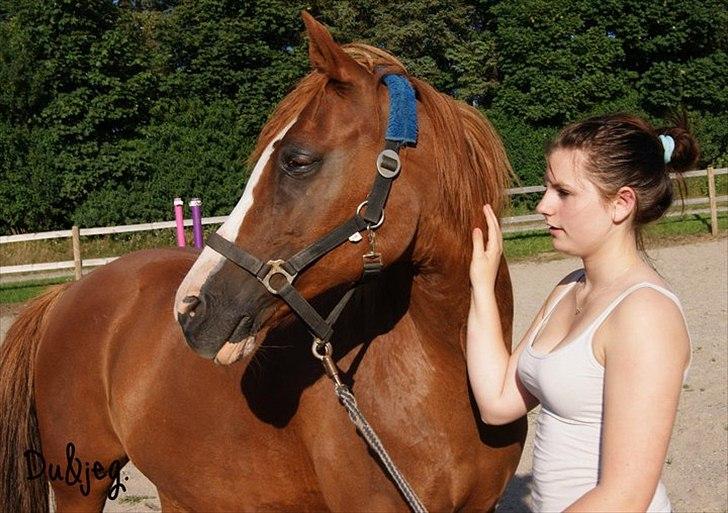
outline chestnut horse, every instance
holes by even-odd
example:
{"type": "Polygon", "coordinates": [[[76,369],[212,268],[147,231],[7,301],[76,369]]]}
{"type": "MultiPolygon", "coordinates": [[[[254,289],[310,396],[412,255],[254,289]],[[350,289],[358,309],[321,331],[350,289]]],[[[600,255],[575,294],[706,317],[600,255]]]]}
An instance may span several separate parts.
{"type": "MultiPolygon", "coordinates": [[[[58,511],[101,511],[107,497],[114,499],[125,484],[118,470],[130,459],[157,487],[163,509],[171,511],[408,511],[406,502],[349,420],[318,360],[311,355],[311,337],[292,309],[251,276],[208,246],[200,254],[172,248],[131,253],[71,284],[55,288],[30,304],[10,329],[0,355],[2,511],[41,511],[48,506],[48,480],[53,487],[58,511]]],[[[419,132],[417,144],[401,150],[402,169],[386,202],[386,221],[374,232],[383,266],[380,276],[358,289],[336,323],[333,359],[395,463],[430,511],[492,511],[518,463],[525,434],[525,419],[504,427],[485,426],[480,419],[468,388],[464,339],[470,292],[468,274],[471,227],[481,225],[481,205],[488,202],[501,209],[510,171],[501,141],[489,123],[474,109],[441,94],[415,77],[407,77],[416,92],[419,132]]],[[[257,162],[241,199],[217,234],[261,258],[288,258],[352,216],[372,187],[388,114],[388,91],[381,81],[383,70],[406,75],[404,67],[389,54],[365,45],[338,46],[324,27],[304,13],[313,71],[283,100],[261,133],[251,162],[257,162]]],[[[366,235],[362,242],[346,241],[323,256],[296,277],[295,288],[320,312],[328,312],[362,273],[362,254],[369,249],[366,235]]],[[[497,280],[497,296],[507,341],[512,327],[512,292],[504,260],[497,280]]]]}

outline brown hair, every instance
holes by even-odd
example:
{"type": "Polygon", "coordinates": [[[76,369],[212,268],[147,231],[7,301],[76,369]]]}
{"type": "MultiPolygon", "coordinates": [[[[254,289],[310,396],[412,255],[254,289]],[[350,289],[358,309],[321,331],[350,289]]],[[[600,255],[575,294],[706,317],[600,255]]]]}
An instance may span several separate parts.
{"type": "Polygon", "coordinates": [[[643,249],[641,227],[660,218],[672,204],[673,192],[670,176],[671,172],[682,173],[692,168],[698,159],[699,151],[698,144],[690,132],[685,114],[674,119],[674,127],[655,129],[650,123],[639,117],[627,114],[614,114],[605,116],[594,117],[570,125],[563,129],[547,149],[547,155],[558,149],[578,149],[584,151],[586,171],[604,199],[613,199],[621,187],[631,187],[636,193],[636,205],[633,221],[639,249],[643,249]],[[671,136],[676,143],[669,162],[665,163],[665,151],[659,135],[671,136]]]}

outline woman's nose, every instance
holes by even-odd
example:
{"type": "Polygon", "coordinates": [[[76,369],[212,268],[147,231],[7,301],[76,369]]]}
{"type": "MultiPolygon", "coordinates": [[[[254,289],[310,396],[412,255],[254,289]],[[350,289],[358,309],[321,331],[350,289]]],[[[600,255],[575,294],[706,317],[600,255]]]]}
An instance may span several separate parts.
{"type": "Polygon", "coordinates": [[[547,194],[544,194],[544,195],[539,202],[536,207],[536,211],[540,214],[545,215],[551,214],[550,213],[551,208],[550,208],[548,203],[547,194]]]}

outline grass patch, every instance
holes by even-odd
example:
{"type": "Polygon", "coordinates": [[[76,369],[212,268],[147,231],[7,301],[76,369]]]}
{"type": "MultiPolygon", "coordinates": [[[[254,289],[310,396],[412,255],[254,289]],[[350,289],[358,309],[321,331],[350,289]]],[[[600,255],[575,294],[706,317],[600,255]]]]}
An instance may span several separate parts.
{"type": "MultiPolygon", "coordinates": [[[[81,237],[81,253],[82,259],[86,259],[119,256],[137,250],[162,247],[168,247],[176,245],[175,233],[173,229],[81,237]]],[[[18,242],[5,244],[0,255],[0,266],[20,265],[24,264],[73,260],[72,243],[71,238],[60,238],[34,241],[18,242]]]]}
{"type": "Polygon", "coordinates": [[[504,234],[504,254],[509,261],[526,259],[537,254],[546,254],[550,252],[554,253],[550,235],[546,232],[542,231],[534,231],[532,232],[524,232],[504,234]]]}
{"type": "Polygon", "coordinates": [[[72,280],[72,277],[61,277],[57,278],[53,278],[29,281],[14,283],[0,284],[0,304],[17,303],[24,302],[40,294],[48,287],[55,284],[68,282],[72,280]]]}
{"type": "MultiPolygon", "coordinates": [[[[174,228],[148,231],[92,236],[84,236],[80,238],[82,259],[100,258],[118,256],[138,250],[176,246],[176,236],[174,228]]],[[[73,260],[72,243],[71,237],[54,239],[8,243],[0,246],[0,266],[6,266],[38,263],[68,261],[73,260]]],[[[219,224],[203,226],[203,236],[206,237],[218,229],[219,224]]],[[[192,246],[191,235],[191,229],[187,229],[188,245],[192,246]]]]}
{"type": "MultiPolygon", "coordinates": [[[[710,234],[710,214],[691,214],[687,212],[684,215],[667,218],[655,224],[649,226],[645,231],[644,237],[646,245],[656,246],[660,246],[671,243],[675,237],[679,239],[687,235],[710,234]]],[[[718,229],[719,235],[728,229],[728,213],[719,213],[717,217],[718,219],[718,229]]]]}

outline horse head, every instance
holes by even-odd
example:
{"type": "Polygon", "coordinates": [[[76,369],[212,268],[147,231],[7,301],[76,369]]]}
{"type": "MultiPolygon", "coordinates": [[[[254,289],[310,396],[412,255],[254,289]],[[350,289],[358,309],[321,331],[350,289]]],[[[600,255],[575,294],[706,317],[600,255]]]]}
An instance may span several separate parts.
{"type": "Polygon", "coordinates": [[[484,202],[491,202],[498,212],[510,170],[500,140],[485,119],[474,109],[436,92],[429,84],[407,76],[416,93],[419,133],[417,144],[401,150],[401,169],[386,200],[386,222],[362,221],[369,206],[364,204],[376,182],[378,157],[381,164],[389,111],[389,92],[381,77],[390,74],[407,75],[402,64],[386,52],[361,44],[338,46],[325,27],[303,12],[309,42],[309,59],[314,70],[282,101],[262,131],[250,161],[256,162],[240,201],[216,234],[216,249],[206,246],[176,292],[174,311],[189,345],[200,355],[227,364],[253,353],[270,329],[292,314],[291,307],[277,296],[282,282],[295,280],[295,292],[307,301],[333,290],[344,290],[361,279],[363,254],[373,250],[366,234],[376,234],[376,250],[384,267],[409,258],[417,273],[449,275],[449,281],[467,289],[467,260],[470,231],[484,202]],[[307,264],[297,277],[276,262],[285,261],[330,234],[348,220],[358,221],[348,225],[353,238],[336,243],[307,264]],[[221,245],[244,250],[236,265],[233,253],[223,257],[221,245]],[[247,272],[241,270],[241,260],[249,257],[247,272]],[[353,233],[364,232],[363,241],[353,233]]]}

